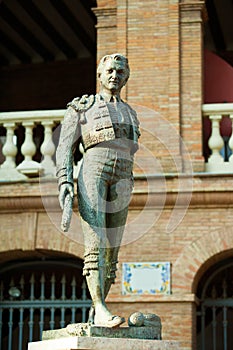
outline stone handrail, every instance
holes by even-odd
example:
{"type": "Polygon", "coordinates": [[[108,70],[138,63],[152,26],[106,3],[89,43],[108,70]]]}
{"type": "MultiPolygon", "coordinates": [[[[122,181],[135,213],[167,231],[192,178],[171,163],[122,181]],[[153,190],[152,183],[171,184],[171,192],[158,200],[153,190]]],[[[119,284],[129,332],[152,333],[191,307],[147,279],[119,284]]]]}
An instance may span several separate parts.
{"type": "Polygon", "coordinates": [[[44,176],[55,176],[55,166],[53,158],[55,152],[54,133],[53,131],[54,127],[62,122],[65,110],[44,110],[40,111],[35,111],[3,112],[0,113],[0,128],[5,130],[6,137],[0,137],[3,142],[0,151],[5,158],[4,162],[0,166],[0,180],[13,181],[17,181],[24,180],[32,176],[39,176],[40,173],[44,176]],[[42,143],[40,147],[40,152],[42,156],[42,160],[38,162],[33,159],[38,147],[36,141],[33,136],[33,129],[38,125],[43,125],[43,135],[40,135],[42,143]],[[18,143],[16,139],[15,132],[20,126],[24,126],[24,140],[19,150],[18,143]],[[20,150],[25,159],[20,164],[16,164],[16,157],[20,150]]]}
{"type": "Polygon", "coordinates": [[[204,118],[209,118],[211,125],[211,133],[210,137],[208,141],[208,145],[211,151],[211,154],[208,159],[206,165],[206,171],[212,173],[229,173],[233,172],[233,134],[231,130],[231,135],[226,144],[226,140],[224,138],[221,134],[220,129],[220,124],[224,116],[230,118],[231,126],[233,119],[233,103],[218,103],[216,104],[204,104],[202,107],[202,113],[204,118]],[[230,154],[228,157],[224,157],[221,151],[225,147],[227,147],[230,154]]]}

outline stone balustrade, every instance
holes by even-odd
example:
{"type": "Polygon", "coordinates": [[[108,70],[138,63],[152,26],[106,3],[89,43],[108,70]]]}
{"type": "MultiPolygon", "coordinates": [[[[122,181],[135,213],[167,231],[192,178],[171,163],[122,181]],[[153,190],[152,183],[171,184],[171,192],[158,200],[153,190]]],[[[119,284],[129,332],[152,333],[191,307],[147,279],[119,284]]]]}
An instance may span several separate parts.
{"type": "MultiPolygon", "coordinates": [[[[39,111],[0,112],[0,181],[16,181],[25,180],[31,177],[36,177],[40,176],[47,177],[55,177],[55,151],[59,136],[59,126],[62,122],[65,110],[42,110],[39,111]],[[35,132],[39,126],[39,132],[35,132]]],[[[215,173],[231,173],[233,170],[233,135],[232,131],[233,109],[233,103],[225,103],[223,104],[204,104],[202,108],[204,121],[209,121],[209,126],[208,149],[209,153],[206,157],[206,172],[215,173]],[[222,129],[222,122],[227,119],[227,132],[222,129]]],[[[208,131],[204,122],[204,136],[208,131]]]]}
{"type": "MultiPolygon", "coordinates": [[[[208,140],[208,145],[210,152],[206,164],[206,171],[212,173],[229,173],[233,172],[233,134],[232,130],[233,112],[233,103],[225,103],[221,104],[219,103],[217,104],[204,104],[202,107],[204,127],[204,137],[207,132],[208,127],[204,120],[208,117],[210,124],[210,136],[208,140]]],[[[206,146],[204,143],[204,147],[206,146]]]]}
{"type": "Polygon", "coordinates": [[[1,145],[0,152],[0,158],[2,161],[0,167],[0,180],[11,181],[18,181],[27,179],[29,177],[47,176],[54,177],[55,175],[55,166],[54,159],[56,143],[58,142],[59,134],[59,128],[55,128],[62,122],[65,110],[45,110],[41,111],[4,112],[0,113],[0,141],[1,145]],[[39,131],[35,137],[34,130],[40,126],[39,131]],[[39,157],[36,161],[33,157],[35,157],[36,153],[39,153],[39,157]],[[18,155],[21,155],[21,161],[17,161],[18,155]],[[21,145],[19,139],[23,140],[21,145]]]}

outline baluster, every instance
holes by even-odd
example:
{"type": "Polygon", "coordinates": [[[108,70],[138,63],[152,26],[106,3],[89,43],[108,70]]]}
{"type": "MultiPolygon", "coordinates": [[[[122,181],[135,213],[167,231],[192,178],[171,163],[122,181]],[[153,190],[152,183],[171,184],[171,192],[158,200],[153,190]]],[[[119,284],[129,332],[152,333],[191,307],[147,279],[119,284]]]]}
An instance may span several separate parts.
{"type": "Polygon", "coordinates": [[[61,309],[61,316],[60,325],[62,329],[65,325],[65,309],[63,306],[61,309]]]}
{"type": "MultiPolygon", "coordinates": [[[[225,305],[223,308],[223,339],[224,349],[222,350],[227,350],[227,327],[228,323],[227,318],[227,308],[225,305]]],[[[225,279],[224,279],[222,284],[223,292],[223,299],[227,299],[227,284],[225,279]]]]}
{"type": "Polygon", "coordinates": [[[41,301],[45,300],[45,277],[44,273],[42,273],[40,281],[41,285],[40,300],[43,300],[41,301]]]}
{"type": "Polygon", "coordinates": [[[61,280],[62,290],[62,292],[61,299],[64,300],[66,299],[66,278],[64,273],[61,280]]]}
{"type": "Polygon", "coordinates": [[[86,308],[84,305],[82,308],[82,322],[86,322],[86,308]]]}
{"type": "Polygon", "coordinates": [[[54,125],[53,121],[45,121],[41,123],[44,127],[44,140],[41,146],[41,152],[44,158],[43,159],[41,163],[42,168],[43,167],[45,176],[46,175],[55,176],[55,165],[53,160],[52,159],[53,154],[54,156],[55,150],[55,146],[53,142],[52,135],[52,129],[54,125]]]}
{"type": "MultiPolygon", "coordinates": [[[[216,329],[217,325],[216,318],[216,308],[214,305],[212,308],[212,318],[213,318],[212,322],[213,338],[213,350],[216,350],[216,329]]],[[[217,295],[217,291],[215,286],[213,286],[211,293],[212,298],[215,299],[216,299],[217,295]]]]}
{"type": "Polygon", "coordinates": [[[17,152],[17,148],[13,141],[14,135],[15,123],[5,123],[4,126],[6,129],[6,141],[2,149],[2,152],[5,157],[6,158],[4,163],[2,164],[2,168],[4,168],[11,169],[16,167],[15,159],[17,152]]]}
{"type": "Polygon", "coordinates": [[[205,327],[206,329],[205,322],[205,308],[202,304],[201,311],[201,343],[202,345],[201,350],[206,350],[205,343],[205,327]]]}
{"type": "Polygon", "coordinates": [[[9,320],[8,325],[9,329],[8,342],[8,350],[12,350],[12,338],[13,322],[13,308],[10,308],[9,311],[9,320]]]}
{"type": "Polygon", "coordinates": [[[213,350],[216,350],[216,329],[217,325],[216,318],[216,308],[214,305],[212,308],[212,318],[213,318],[212,322],[213,338],[213,350]]]}
{"type": "Polygon", "coordinates": [[[34,300],[34,291],[35,279],[34,274],[31,275],[30,284],[30,300],[34,300]]]}
{"type": "Polygon", "coordinates": [[[86,291],[86,284],[84,279],[83,281],[81,289],[82,287],[82,300],[87,300],[86,291]]]}
{"type": "MultiPolygon", "coordinates": [[[[55,300],[55,283],[56,281],[55,276],[56,275],[52,274],[51,281],[51,294],[50,298],[51,300],[55,300]]],[[[55,325],[55,318],[54,320],[55,313],[55,308],[53,307],[52,306],[51,311],[50,324],[50,329],[53,330],[55,325]]]]}
{"type": "MultiPolygon", "coordinates": [[[[30,308],[30,315],[28,325],[29,323],[29,341],[32,341],[33,339],[33,327],[34,323],[33,319],[34,313],[34,309],[32,308],[30,308]]],[[[34,300],[35,299],[34,295],[35,279],[34,274],[32,274],[30,280],[30,300],[34,300]]]]}
{"type": "Polygon", "coordinates": [[[29,327],[29,341],[31,342],[33,339],[33,328],[34,322],[33,317],[34,319],[33,315],[34,317],[34,310],[32,306],[30,309],[29,323],[28,321],[29,327]]]}
{"type": "Polygon", "coordinates": [[[71,296],[72,300],[74,300],[76,299],[76,279],[74,275],[71,283],[72,289],[72,298],[71,296]]]}
{"type": "Polygon", "coordinates": [[[21,299],[23,299],[24,292],[24,288],[25,282],[23,274],[20,279],[20,283],[19,281],[21,292],[21,299]]]}
{"type": "Polygon", "coordinates": [[[232,133],[228,143],[230,150],[231,148],[232,153],[230,157],[229,158],[229,162],[231,162],[232,164],[233,160],[233,114],[230,114],[230,116],[232,127],[232,133]]]}
{"type": "Polygon", "coordinates": [[[76,309],[73,305],[71,310],[72,312],[71,319],[71,323],[75,323],[75,319],[76,309]]]}
{"type": "MultiPolygon", "coordinates": [[[[85,280],[83,280],[82,287],[82,300],[87,300],[86,290],[87,288],[86,289],[86,284],[85,280]]],[[[86,322],[86,307],[82,307],[82,322],[86,322]]]]}
{"type": "Polygon", "coordinates": [[[26,176],[20,173],[16,170],[16,166],[15,159],[17,152],[18,151],[16,146],[14,143],[14,135],[15,123],[5,123],[4,126],[6,129],[6,141],[3,147],[2,152],[5,157],[5,161],[4,162],[1,166],[0,172],[0,176],[1,180],[8,180],[10,179],[11,181],[16,180],[22,180],[26,179],[26,176]]]}
{"type": "Polygon", "coordinates": [[[53,330],[55,325],[54,315],[55,313],[55,309],[53,306],[51,309],[51,315],[49,325],[50,323],[50,330],[53,330]]]}
{"type": "Polygon", "coordinates": [[[227,318],[227,308],[225,305],[223,308],[223,338],[224,350],[227,350],[227,327],[228,323],[227,318]]]}
{"type": "Polygon", "coordinates": [[[40,309],[40,319],[39,323],[40,331],[40,339],[42,339],[42,335],[44,326],[44,309],[42,306],[40,309]]]}
{"type": "MultiPolygon", "coordinates": [[[[74,275],[71,282],[72,290],[72,294],[71,298],[73,301],[76,300],[76,279],[74,275]]],[[[75,323],[75,320],[76,310],[75,306],[72,306],[71,313],[72,311],[71,322],[71,323],[75,323]]]]}
{"type": "Polygon", "coordinates": [[[55,300],[55,287],[56,279],[54,274],[52,274],[51,281],[51,300],[55,300]]]}
{"type": "Polygon", "coordinates": [[[224,299],[228,298],[227,297],[227,284],[225,279],[224,277],[222,284],[223,294],[222,294],[224,299]]]}
{"type": "Polygon", "coordinates": [[[208,142],[209,148],[211,149],[212,153],[208,160],[208,163],[223,163],[224,159],[223,158],[220,154],[220,151],[224,145],[224,142],[220,134],[220,122],[222,118],[222,116],[220,115],[212,115],[208,118],[210,118],[212,125],[212,132],[210,138],[208,142]]]}
{"type": "MultiPolygon", "coordinates": [[[[51,297],[50,295],[51,300],[55,300],[55,285],[56,281],[55,276],[56,275],[52,274],[51,281],[51,297]]],[[[54,329],[55,323],[55,309],[53,306],[51,309],[50,329],[52,330],[54,329]]]]}
{"type": "Polygon", "coordinates": [[[21,148],[21,151],[25,158],[23,162],[19,165],[18,164],[17,170],[24,174],[28,176],[37,176],[42,170],[41,164],[37,162],[32,160],[32,158],[36,152],[36,148],[35,144],[33,140],[33,133],[34,123],[33,121],[29,121],[22,124],[25,128],[25,139],[23,144],[21,148]]]}
{"type": "Polygon", "coordinates": [[[23,324],[24,326],[23,317],[24,310],[21,306],[20,311],[19,326],[19,344],[18,342],[19,349],[17,350],[22,350],[23,340],[23,324]]]}
{"type": "MultiPolygon", "coordinates": [[[[42,273],[40,281],[41,285],[40,300],[43,301],[45,300],[45,277],[44,273],[42,273]]],[[[44,326],[44,311],[45,311],[43,307],[41,307],[40,310],[40,319],[39,323],[40,333],[40,339],[42,339],[42,335],[44,326]]]]}

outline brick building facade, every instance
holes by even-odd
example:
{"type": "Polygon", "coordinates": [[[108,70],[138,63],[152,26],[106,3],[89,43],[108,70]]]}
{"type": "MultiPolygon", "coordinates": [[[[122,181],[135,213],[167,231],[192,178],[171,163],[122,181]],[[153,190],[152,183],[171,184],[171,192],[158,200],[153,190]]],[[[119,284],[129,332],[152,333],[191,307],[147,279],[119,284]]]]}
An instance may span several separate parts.
{"type": "MultiPolygon", "coordinates": [[[[215,272],[224,271],[231,265],[233,241],[232,229],[233,201],[231,166],[227,164],[227,171],[222,171],[222,165],[231,161],[218,161],[220,146],[213,146],[212,151],[216,156],[217,171],[206,171],[206,161],[203,155],[203,106],[204,102],[203,79],[204,32],[203,23],[206,18],[205,2],[198,0],[159,0],[155,1],[123,0],[98,0],[94,13],[97,19],[97,61],[105,54],[116,52],[124,53],[130,61],[131,76],[122,96],[138,111],[142,131],[141,148],[135,166],[135,187],[131,202],[128,221],[136,224],[135,229],[135,237],[126,237],[126,243],[121,248],[119,256],[119,267],[116,283],[112,288],[107,300],[112,312],[127,317],[134,311],[154,312],[161,317],[163,328],[162,333],[163,339],[180,341],[180,348],[184,350],[200,349],[201,340],[207,345],[206,349],[214,348],[211,342],[216,342],[209,334],[209,324],[216,323],[223,314],[220,324],[233,321],[229,310],[229,317],[224,316],[224,310],[208,321],[201,323],[201,317],[208,318],[209,316],[202,307],[204,289],[209,287],[205,282],[210,281],[215,272]],[[122,295],[122,262],[156,262],[169,262],[171,266],[171,293],[164,295],[122,295]],[[203,328],[206,328],[207,340],[203,340],[203,328]]],[[[42,256],[83,258],[83,246],[76,237],[62,234],[59,230],[60,213],[57,198],[56,180],[33,177],[26,180],[10,182],[5,180],[1,183],[0,190],[1,251],[0,260],[3,267],[13,261],[21,261],[25,259],[40,259],[42,256]]],[[[231,106],[226,112],[206,112],[206,115],[229,115],[231,106]]],[[[224,326],[218,338],[224,339],[228,326],[224,326]]],[[[226,277],[226,284],[230,279],[230,272],[226,277]]],[[[217,129],[216,119],[212,129],[217,129]]],[[[228,345],[232,340],[228,334],[228,345]]],[[[220,137],[217,130],[215,137],[220,137]]],[[[216,284],[220,285],[220,277],[216,284]]],[[[217,292],[222,288],[217,286],[217,292]]]]}

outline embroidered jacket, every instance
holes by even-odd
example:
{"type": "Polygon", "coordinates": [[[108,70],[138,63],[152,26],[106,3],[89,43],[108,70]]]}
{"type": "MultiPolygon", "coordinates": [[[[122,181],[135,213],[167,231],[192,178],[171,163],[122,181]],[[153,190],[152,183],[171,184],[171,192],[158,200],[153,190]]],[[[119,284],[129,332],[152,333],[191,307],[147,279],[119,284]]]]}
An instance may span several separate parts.
{"type": "MultiPolygon", "coordinates": [[[[57,166],[57,173],[59,186],[64,183],[69,183],[73,184],[73,155],[80,143],[81,142],[85,151],[94,146],[103,142],[114,140],[121,137],[119,131],[123,124],[117,129],[115,122],[117,118],[113,113],[117,113],[114,108],[110,108],[110,104],[101,99],[101,96],[97,94],[89,96],[85,95],[81,98],[76,98],[71,102],[67,104],[68,108],[65,114],[60,137],[59,143],[56,154],[57,166]]],[[[131,129],[127,136],[131,141],[131,154],[134,154],[138,148],[138,139],[140,135],[139,126],[139,122],[137,118],[136,113],[128,104],[121,101],[123,108],[121,108],[121,112],[127,121],[126,122],[131,129]]]]}

